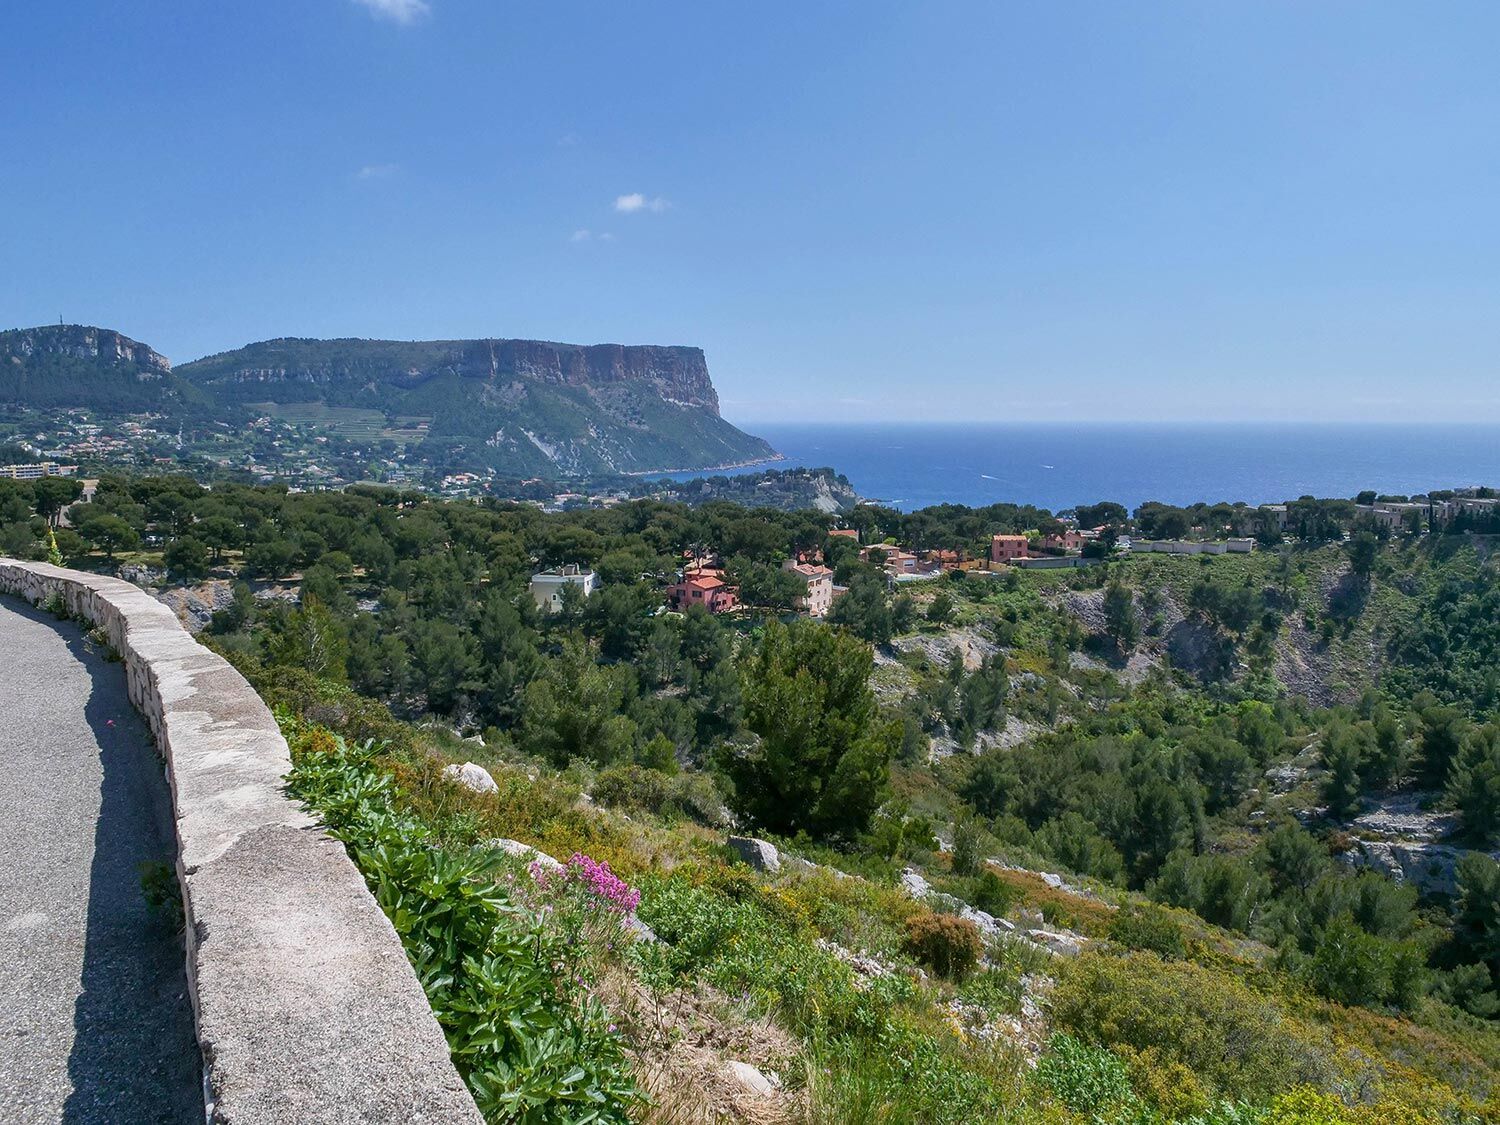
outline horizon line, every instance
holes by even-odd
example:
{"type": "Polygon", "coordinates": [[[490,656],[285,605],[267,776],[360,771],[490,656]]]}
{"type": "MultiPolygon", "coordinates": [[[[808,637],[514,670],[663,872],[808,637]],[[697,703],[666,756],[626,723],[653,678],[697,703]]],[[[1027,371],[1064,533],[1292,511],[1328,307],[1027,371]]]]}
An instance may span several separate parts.
{"type": "MultiPolygon", "coordinates": [[[[1397,428],[1428,426],[1457,427],[1500,427],[1500,420],[1446,419],[1397,420],[1393,419],[1296,419],[1274,418],[1130,419],[1064,418],[1022,419],[1017,418],[916,420],[896,418],[862,419],[762,419],[738,419],[731,423],[741,428],[765,425],[830,428],[851,428],[863,426],[882,426],[971,428],[981,426],[1128,426],[1137,427],[1214,426],[1271,426],[1304,428],[1322,426],[1375,426],[1397,428]]],[[[726,421],[731,420],[721,412],[726,421]]]]}

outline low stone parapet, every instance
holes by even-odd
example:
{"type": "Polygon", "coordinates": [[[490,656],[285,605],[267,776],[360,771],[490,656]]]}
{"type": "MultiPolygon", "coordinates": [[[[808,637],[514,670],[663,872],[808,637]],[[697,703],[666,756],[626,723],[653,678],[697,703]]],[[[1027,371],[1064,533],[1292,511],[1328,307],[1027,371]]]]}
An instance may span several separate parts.
{"type": "Polygon", "coordinates": [[[187,968],[204,1068],[208,1120],[236,1125],[355,1122],[479,1123],[482,1119],[451,1061],[447,1044],[396,934],[345,851],[283,789],[291,757],[269,708],[232,665],[191,639],[170,609],[127,582],[45,564],[0,559],[0,591],[60,609],[97,627],[123,660],[130,699],[145,718],[162,753],[173,801],[186,929],[187,968]]]}

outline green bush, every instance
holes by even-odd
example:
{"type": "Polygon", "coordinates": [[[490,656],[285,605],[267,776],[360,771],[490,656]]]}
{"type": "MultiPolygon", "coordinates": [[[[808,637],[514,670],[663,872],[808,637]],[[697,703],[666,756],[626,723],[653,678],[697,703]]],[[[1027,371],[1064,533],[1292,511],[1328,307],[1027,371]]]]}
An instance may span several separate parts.
{"type": "Polygon", "coordinates": [[[962,815],[955,821],[951,859],[951,868],[956,875],[971,876],[979,872],[981,861],[982,831],[977,819],[971,815],[962,815]]]}
{"type": "Polygon", "coordinates": [[[1346,915],[1330,921],[1317,945],[1307,971],[1309,982],[1323,995],[1342,1004],[1370,1006],[1381,1004],[1409,1007],[1421,996],[1424,972],[1422,954],[1410,943],[1397,942],[1369,934],[1346,915]]]}
{"type": "Polygon", "coordinates": [[[597,775],[590,793],[596,801],[608,807],[660,813],[666,804],[668,793],[668,777],[661,771],[633,764],[605,768],[597,775]]]}
{"type": "Polygon", "coordinates": [[[971,904],[978,909],[997,917],[1002,917],[1011,909],[1017,895],[1015,887],[1001,879],[993,870],[986,868],[980,875],[970,898],[971,904]]]}
{"type": "Polygon", "coordinates": [[[1109,1111],[1123,1108],[1134,1100],[1126,1064],[1108,1050],[1091,1046],[1064,1032],[1053,1036],[1034,1073],[1037,1082],[1071,1110],[1096,1114],[1096,1119],[1108,1117],[1109,1111]]]}
{"type": "Polygon", "coordinates": [[[295,764],[288,780],[292,792],[321,815],[329,830],[344,842],[378,902],[392,922],[448,1040],[454,1062],[488,1121],[567,1125],[577,1122],[625,1122],[640,1098],[621,1039],[611,1029],[603,1007],[584,993],[575,976],[584,970],[563,930],[510,897],[499,877],[509,858],[496,851],[441,848],[420,820],[395,810],[395,781],[376,767],[377,746],[371,742],[354,748],[328,732],[287,723],[295,764]]]}
{"type": "Polygon", "coordinates": [[[1108,933],[1110,939],[1131,949],[1153,952],[1167,959],[1181,959],[1187,956],[1187,943],[1184,927],[1163,908],[1147,905],[1126,907],[1118,911],[1111,921],[1108,933]]]}
{"type": "Polygon", "coordinates": [[[1236,979],[1188,961],[1164,961],[1150,954],[1110,955],[1087,952],[1066,966],[1052,995],[1054,1025],[1096,1046],[1127,1049],[1156,1060],[1158,1065],[1176,1064],[1191,1072],[1211,1096],[1242,1097],[1259,1103],[1298,1083],[1324,1084],[1333,1076],[1324,1038],[1290,1017],[1272,997],[1262,995],[1236,979]]]}

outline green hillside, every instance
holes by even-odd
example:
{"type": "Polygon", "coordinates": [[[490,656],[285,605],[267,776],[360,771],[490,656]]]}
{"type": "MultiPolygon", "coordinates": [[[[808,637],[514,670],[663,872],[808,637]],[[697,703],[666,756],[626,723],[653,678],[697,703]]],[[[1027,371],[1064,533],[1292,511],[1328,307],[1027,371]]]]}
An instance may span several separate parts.
{"type": "Polygon", "coordinates": [[[177,373],[223,404],[316,404],[381,411],[389,417],[418,416],[432,419],[417,455],[436,467],[456,471],[491,469],[507,475],[548,477],[717,466],[773,457],[771,446],[723,421],[702,351],[696,348],[605,345],[585,346],[523,340],[416,341],[282,339],[266,341],[183,365],[177,373]]]}
{"type": "Polygon", "coordinates": [[[60,325],[0,332],[0,402],[38,409],[80,407],[125,413],[195,411],[208,405],[210,397],[174,374],[168,361],[150,348],[108,329],[60,325]]]}
{"type": "Polygon", "coordinates": [[[578,512],[436,500],[378,487],[306,493],[177,478],[109,478],[51,534],[55,498],[22,481],[0,489],[0,539],[9,551],[94,567],[165,568],[172,603],[275,704],[294,753],[293,790],[337,831],[400,932],[471,1089],[491,1122],[511,1121],[524,1098],[538,1121],[995,1123],[1033,1125],[1486,1125],[1500,1119],[1500,718],[1497,536],[1457,526],[1384,538],[1341,500],[1324,530],[1241,555],[1121,556],[1082,570],[976,572],[890,586],[837,524],[871,542],[969,547],[979,531],[1026,532],[1051,518],[1036,508],[788,511],[644,501],[578,512]],[[735,614],[663,610],[683,554],[717,550],[744,603],[735,614]],[[819,549],[846,590],[826,621],[793,620],[781,561],[819,549]],[[550,614],[527,591],[534,571],[570,562],[592,567],[602,586],[550,614]],[[494,782],[470,789],[448,767],[467,765],[494,782]]]}
{"type": "MultiPolygon", "coordinates": [[[[571,477],[718,467],[774,458],[774,449],[722,419],[702,350],[688,347],[565,344],[527,340],[403,341],[279,339],[257,343],[177,367],[148,347],[107,330],[70,325],[0,332],[0,399],[17,419],[29,413],[84,408],[107,428],[111,417],[148,411],[167,416],[158,428],[173,430],[182,422],[227,423],[238,434],[256,415],[268,415],[305,428],[298,441],[328,443],[318,454],[362,466],[400,453],[402,464],[438,473],[489,472],[518,479],[571,477]]],[[[292,451],[272,446],[255,450],[269,461],[292,451]]],[[[192,453],[197,432],[189,430],[186,452],[192,453]]],[[[222,456],[211,442],[201,451],[222,456]]]]}

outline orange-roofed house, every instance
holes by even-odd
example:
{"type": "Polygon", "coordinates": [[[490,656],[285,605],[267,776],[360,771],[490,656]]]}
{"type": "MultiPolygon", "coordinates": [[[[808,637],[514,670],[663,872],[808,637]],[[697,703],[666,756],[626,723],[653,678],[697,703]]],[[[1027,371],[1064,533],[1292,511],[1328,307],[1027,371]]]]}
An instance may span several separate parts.
{"type": "Polygon", "coordinates": [[[859,539],[859,533],[857,529],[835,529],[829,531],[828,536],[831,538],[835,537],[852,539],[857,543],[859,539]]]}
{"type": "Polygon", "coordinates": [[[1028,541],[1025,535],[997,534],[992,537],[990,553],[990,563],[1006,563],[1015,559],[1026,558],[1028,554],[1028,541]]]}
{"type": "Polygon", "coordinates": [[[668,589],[669,602],[677,609],[685,610],[694,605],[701,605],[711,613],[718,614],[735,608],[738,603],[738,588],[726,583],[720,571],[701,568],[686,571],[680,581],[668,589]]]}

